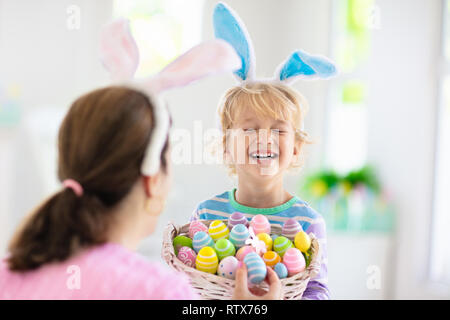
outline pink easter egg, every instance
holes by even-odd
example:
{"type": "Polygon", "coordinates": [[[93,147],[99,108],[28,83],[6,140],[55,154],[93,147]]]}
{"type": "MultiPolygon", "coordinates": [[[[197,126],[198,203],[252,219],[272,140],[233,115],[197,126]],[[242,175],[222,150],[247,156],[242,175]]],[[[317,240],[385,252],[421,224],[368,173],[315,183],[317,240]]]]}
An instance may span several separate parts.
{"type": "Polygon", "coordinates": [[[228,279],[235,279],[236,271],[240,264],[240,263],[236,257],[232,256],[228,256],[221,260],[218,267],[217,274],[228,279]]]}
{"type": "Polygon", "coordinates": [[[238,250],[236,254],[236,258],[240,261],[244,261],[243,260],[248,253],[252,252],[256,252],[255,248],[251,246],[243,246],[238,250]]]}
{"type": "Polygon", "coordinates": [[[195,220],[191,222],[189,228],[189,236],[192,240],[193,239],[196,232],[203,231],[207,233],[208,231],[208,227],[200,221],[196,220],[195,220]]]}
{"type": "Polygon", "coordinates": [[[270,224],[268,220],[264,215],[258,214],[251,219],[250,225],[253,229],[256,236],[260,233],[265,233],[270,234],[271,228],[270,224]]]}
{"type": "Polygon", "coordinates": [[[292,241],[294,241],[295,236],[298,232],[302,231],[302,228],[299,222],[294,219],[290,218],[284,224],[282,228],[282,235],[291,240],[292,241]]]}
{"type": "Polygon", "coordinates": [[[194,269],[195,265],[196,257],[197,256],[194,250],[188,247],[184,246],[185,247],[181,247],[178,253],[177,258],[181,261],[188,266],[193,267],[194,269]]]}
{"type": "Polygon", "coordinates": [[[301,252],[296,248],[289,248],[285,253],[283,257],[283,263],[286,267],[288,271],[288,276],[292,276],[296,274],[305,270],[305,266],[306,266],[305,260],[301,252]]]}
{"type": "Polygon", "coordinates": [[[229,217],[228,222],[228,226],[230,230],[236,225],[238,224],[242,224],[248,227],[249,225],[247,218],[240,212],[235,212],[229,217]]]}

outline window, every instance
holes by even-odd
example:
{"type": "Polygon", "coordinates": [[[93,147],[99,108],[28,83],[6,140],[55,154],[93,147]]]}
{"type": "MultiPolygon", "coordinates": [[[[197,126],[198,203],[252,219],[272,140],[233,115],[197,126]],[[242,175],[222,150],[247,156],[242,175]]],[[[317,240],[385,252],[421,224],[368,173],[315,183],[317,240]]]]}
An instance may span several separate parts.
{"type": "Polygon", "coordinates": [[[344,0],[333,2],[333,16],[336,20],[332,24],[332,57],[336,62],[340,71],[339,76],[331,81],[330,97],[326,112],[327,120],[325,136],[326,140],[323,168],[305,178],[300,192],[323,216],[329,229],[335,231],[369,231],[389,233],[394,229],[395,209],[390,198],[377,178],[376,168],[367,163],[368,136],[368,125],[367,114],[369,83],[368,78],[368,66],[370,59],[372,30],[380,28],[380,12],[374,0],[344,0]]]}
{"type": "Polygon", "coordinates": [[[450,85],[450,0],[444,0],[443,22],[442,43],[442,72],[440,76],[440,101],[437,120],[435,170],[434,174],[433,211],[433,215],[431,239],[430,277],[434,281],[450,284],[450,235],[447,230],[450,225],[450,199],[448,196],[450,189],[450,85]]]}
{"type": "Polygon", "coordinates": [[[127,17],[130,21],[130,26],[140,51],[140,64],[136,73],[137,77],[145,76],[155,73],[160,70],[180,54],[201,41],[202,12],[203,0],[192,0],[188,1],[180,0],[137,0],[133,1],[125,0],[115,0],[113,10],[114,17],[127,17]]]}
{"type": "Polygon", "coordinates": [[[344,173],[356,168],[360,168],[366,163],[367,145],[367,134],[366,101],[368,86],[366,79],[366,69],[369,56],[371,37],[371,29],[376,27],[376,9],[372,0],[346,0],[333,3],[336,20],[334,24],[332,37],[335,42],[333,46],[334,57],[340,70],[340,75],[332,84],[330,104],[328,111],[328,119],[326,137],[325,166],[333,169],[340,173],[344,173]]]}

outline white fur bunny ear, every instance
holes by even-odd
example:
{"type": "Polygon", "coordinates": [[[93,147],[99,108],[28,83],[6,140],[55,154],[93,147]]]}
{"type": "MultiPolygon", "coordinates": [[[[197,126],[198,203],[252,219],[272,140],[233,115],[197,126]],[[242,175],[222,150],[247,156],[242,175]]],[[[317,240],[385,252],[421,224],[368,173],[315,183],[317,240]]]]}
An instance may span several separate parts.
{"type": "Polygon", "coordinates": [[[252,42],[249,35],[246,27],[237,14],[229,7],[225,3],[221,2],[216,5],[213,14],[213,19],[214,31],[216,38],[223,39],[233,46],[240,58],[242,64],[240,69],[236,70],[234,73],[240,81],[251,80],[255,78],[255,56],[252,42]]]}
{"type": "Polygon", "coordinates": [[[194,81],[219,72],[234,71],[241,67],[241,61],[232,46],[226,42],[218,39],[202,43],[194,47],[171,63],[156,75],[138,80],[133,78],[139,62],[139,51],[130,31],[128,21],[124,19],[119,19],[107,25],[102,29],[100,48],[102,61],[106,69],[111,73],[112,81],[130,87],[143,93],[148,97],[154,108],[154,128],[141,165],[141,173],[148,176],[156,174],[160,168],[161,153],[169,133],[170,123],[170,113],[158,94],[169,89],[186,85],[194,81]]]}
{"type": "Polygon", "coordinates": [[[275,78],[280,81],[285,82],[290,84],[299,79],[311,80],[316,79],[327,79],[336,75],[337,73],[337,69],[334,63],[326,57],[319,55],[311,55],[303,50],[299,50],[294,52],[284,61],[280,64],[275,73],[275,78]]]}
{"type": "Polygon", "coordinates": [[[129,26],[129,21],[126,19],[118,19],[107,25],[102,29],[100,39],[100,57],[103,64],[110,73],[111,77],[114,82],[122,81],[132,79],[139,63],[139,52],[135,41],[131,34],[129,26]]]}
{"type": "Polygon", "coordinates": [[[195,81],[207,76],[223,72],[236,70],[241,67],[241,62],[234,49],[226,42],[219,39],[204,42],[192,48],[180,56],[161,71],[155,76],[144,81],[145,86],[154,93],[158,93],[173,88],[187,85],[195,81]]]}
{"type": "Polygon", "coordinates": [[[180,56],[155,76],[142,80],[139,85],[143,91],[148,92],[154,105],[155,125],[150,143],[145,155],[141,168],[141,172],[145,175],[151,175],[155,173],[159,170],[160,155],[169,130],[169,114],[167,109],[160,101],[158,94],[164,91],[177,87],[184,86],[207,76],[222,72],[237,70],[241,65],[241,61],[234,50],[229,44],[222,40],[213,40],[199,44],[180,56]]]}

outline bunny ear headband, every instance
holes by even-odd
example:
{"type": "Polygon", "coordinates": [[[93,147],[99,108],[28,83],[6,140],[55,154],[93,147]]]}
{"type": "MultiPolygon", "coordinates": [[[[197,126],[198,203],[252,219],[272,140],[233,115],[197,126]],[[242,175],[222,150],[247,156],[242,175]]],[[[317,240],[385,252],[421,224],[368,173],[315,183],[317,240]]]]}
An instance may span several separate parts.
{"type": "Polygon", "coordinates": [[[128,19],[119,19],[105,26],[101,33],[100,50],[102,63],[109,72],[114,83],[130,87],[144,93],[152,103],[154,115],[154,129],[145,153],[144,159],[141,168],[141,173],[148,176],[157,173],[160,167],[160,156],[169,131],[170,123],[170,113],[159,97],[159,94],[172,88],[184,86],[194,81],[210,75],[239,69],[241,65],[240,60],[232,46],[225,41],[218,39],[201,43],[180,56],[158,73],[142,79],[133,79],[139,62],[139,52],[135,41],[130,32],[128,19]]]}
{"type": "MultiPolygon", "coordinates": [[[[221,2],[216,5],[213,15],[213,20],[214,30],[216,38],[223,39],[233,46],[240,58],[242,63],[241,68],[234,72],[239,81],[250,81],[255,80],[255,56],[252,42],[244,24],[237,14],[225,3],[221,2]]],[[[324,56],[318,55],[312,55],[302,50],[297,50],[290,54],[286,60],[282,62],[276,70],[273,79],[285,83],[290,84],[299,79],[311,80],[312,79],[326,79],[336,75],[337,69],[333,62],[324,56]]]]}

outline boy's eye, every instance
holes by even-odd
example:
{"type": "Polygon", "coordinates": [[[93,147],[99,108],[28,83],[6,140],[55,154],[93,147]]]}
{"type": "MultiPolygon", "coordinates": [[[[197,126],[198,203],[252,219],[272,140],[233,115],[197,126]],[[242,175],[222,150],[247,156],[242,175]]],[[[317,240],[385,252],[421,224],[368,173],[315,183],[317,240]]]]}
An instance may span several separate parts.
{"type": "Polygon", "coordinates": [[[245,133],[252,133],[256,131],[254,128],[246,128],[248,129],[243,129],[245,133]]]}
{"type": "Polygon", "coordinates": [[[278,129],[272,129],[271,132],[274,133],[281,134],[286,133],[286,130],[278,129]]]}

